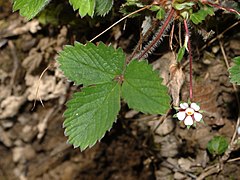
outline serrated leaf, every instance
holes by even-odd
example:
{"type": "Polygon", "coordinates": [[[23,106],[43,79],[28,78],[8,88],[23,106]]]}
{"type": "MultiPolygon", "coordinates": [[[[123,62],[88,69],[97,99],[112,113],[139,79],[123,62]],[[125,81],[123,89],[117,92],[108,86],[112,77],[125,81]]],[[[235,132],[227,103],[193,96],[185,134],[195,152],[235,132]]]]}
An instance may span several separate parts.
{"type": "Polygon", "coordinates": [[[134,109],[145,113],[158,114],[165,114],[170,107],[170,98],[168,94],[167,88],[161,84],[162,80],[161,80],[156,72],[152,70],[152,66],[148,65],[146,61],[139,62],[134,59],[127,67],[126,71],[124,75],[124,81],[122,87],[122,96],[127,103],[128,103],[129,107],[134,109]]]}
{"type": "Polygon", "coordinates": [[[111,9],[113,5],[113,0],[96,0],[96,7],[95,9],[97,14],[103,16],[105,16],[111,9]]]}
{"type": "Polygon", "coordinates": [[[230,80],[232,83],[236,83],[236,84],[240,85],[240,56],[236,57],[234,59],[235,66],[234,64],[229,70],[230,74],[230,80]]]}
{"type": "Polygon", "coordinates": [[[81,17],[83,17],[87,15],[87,14],[91,16],[92,17],[94,13],[95,5],[96,1],[95,3],[96,0],[69,0],[70,4],[72,5],[74,10],[78,10],[81,17]]]}
{"type": "Polygon", "coordinates": [[[65,134],[69,137],[68,142],[75,147],[80,147],[81,150],[83,150],[94,145],[97,141],[101,139],[104,135],[112,126],[117,117],[117,115],[120,109],[120,85],[116,82],[112,82],[108,83],[100,84],[93,86],[83,88],[82,92],[75,93],[72,99],[67,104],[67,109],[64,114],[65,118],[64,124],[65,130],[65,134]]]}
{"type": "Polygon", "coordinates": [[[15,11],[19,10],[21,15],[25,17],[29,20],[36,16],[50,1],[51,0],[14,0],[13,7],[13,11],[15,11]]]}
{"type": "Polygon", "coordinates": [[[66,76],[77,84],[82,84],[85,86],[93,84],[98,84],[107,82],[111,82],[116,76],[122,74],[123,69],[125,60],[125,56],[122,50],[120,49],[115,50],[112,46],[106,46],[105,44],[101,43],[97,46],[92,43],[88,43],[85,45],[77,42],[72,46],[65,46],[64,50],[58,54],[61,56],[58,59],[60,66],[60,70],[61,68],[66,76]]]}
{"type": "Polygon", "coordinates": [[[214,15],[214,9],[212,7],[204,6],[202,7],[201,8],[201,9],[195,13],[192,13],[190,16],[191,21],[195,24],[203,23],[201,22],[204,21],[208,15],[214,15]]]}

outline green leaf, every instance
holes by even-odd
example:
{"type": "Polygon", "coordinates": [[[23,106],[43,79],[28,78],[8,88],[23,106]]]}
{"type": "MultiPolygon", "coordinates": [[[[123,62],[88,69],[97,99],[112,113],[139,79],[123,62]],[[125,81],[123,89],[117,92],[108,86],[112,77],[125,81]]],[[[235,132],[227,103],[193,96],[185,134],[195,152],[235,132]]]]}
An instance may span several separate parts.
{"type": "Polygon", "coordinates": [[[13,11],[15,11],[19,10],[21,15],[25,17],[29,20],[36,16],[50,1],[51,0],[14,0],[13,7],[13,11]]]}
{"type": "Polygon", "coordinates": [[[220,155],[224,153],[227,149],[228,147],[228,143],[225,137],[220,136],[216,136],[208,142],[207,148],[209,152],[213,155],[220,155]]]}
{"type": "Polygon", "coordinates": [[[113,0],[96,0],[96,7],[95,9],[97,14],[103,16],[105,16],[111,9],[113,5],[113,0]]]}
{"type": "Polygon", "coordinates": [[[123,69],[125,60],[125,56],[122,50],[120,49],[115,50],[112,46],[107,46],[101,42],[97,47],[92,43],[88,43],[85,45],[77,42],[72,46],[65,46],[64,51],[60,52],[60,56],[58,59],[61,68],[66,76],[77,84],[82,84],[85,86],[93,84],[98,84],[107,82],[111,82],[116,76],[122,74],[123,69]]]}
{"type": "Polygon", "coordinates": [[[230,75],[230,80],[232,83],[236,83],[236,84],[240,85],[240,56],[236,57],[233,59],[235,64],[236,65],[234,65],[229,69],[230,75]]]}
{"type": "Polygon", "coordinates": [[[164,9],[161,7],[160,7],[159,11],[157,13],[156,18],[160,20],[163,20],[165,16],[165,14],[166,14],[164,9]]]}
{"type": "Polygon", "coordinates": [[[203,6],[202,8],[201,6],[201,9],[195,13],[192,13],[190,16],[191,21],[195,24],[198,24],[203,22],[208,15],[214,15],[214,9],[211,7],[207,6],[203,6]]]}
{"type": "Polygon", "coordinates": [[[167,88],[161,84],[162,80],[159,77],[157,73],[152,70],[152,66],[148,65],[146,61],[139,62],[134,59],[127,67],[124,77],[124,81],[122,87],[122,96],[128,104],[130,108],[146,113],[157,114],[165,114],[170,107],[170,98],[168,95],[167,88]]]}
{"type": "Polygon", "coordinates": [[[190,8],[194,5],[196,4],[193,2],[187,2],[181,3],[175,2],[174,4],[173,2],[173,7],[177,10],[189,9],[190,8]]]}
{"type": "Polygon", "coordinates": [[[65,118],[64,124],[65,130],[65,134],[69,137],[68,142],[75,147],[80,147],[81,150],[83,150],[94,145],[97,141],[101,139],[104,135],[112,126],[117,117],[117,115],[120,109],[120,85],[116,82],[109,82],[111,83],[100,84],[93,86],[87,87],[82,89],[82,92],[75,93],[72,100],[67,103],[67,109],[64,114],[65,118]]]}
{"type": "Polygon", "coordinates": [[[96,1],[95,3],[96,0],[69,0],[70,4],[72,5],[74,10],[77,10],[78,9],[80,16],[83,17],[87,15],[87,14],[91,16],[92,17],[94,13],[95,5],[96,1]]]}
{"type": "Polygon", "coordinates": [[[150,10],[153,11],[158,11],[161,7],[157,5],[152,5],[154,6],[151,6],[150,10]]]}
{"type": "Polygon", "coordinates": [[[180,62],[182,61],[180,60],[182,60],[185,53],[186,47],[184,46],[180,48],[177,55],[177,61],[180,62]]]}

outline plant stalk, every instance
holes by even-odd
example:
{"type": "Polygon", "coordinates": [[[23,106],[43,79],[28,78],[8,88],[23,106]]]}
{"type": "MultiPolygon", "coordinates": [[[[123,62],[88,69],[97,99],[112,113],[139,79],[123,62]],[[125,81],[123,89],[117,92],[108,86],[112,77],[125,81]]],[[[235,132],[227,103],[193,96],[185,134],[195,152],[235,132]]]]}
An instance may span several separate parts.
{"type": "Polygon", "coordinates": [[[188,40],[187,44],[189,56],[189,74],[190,78],[189,87],[189,97],[191,101],[193,97],[193,93],[192,78],[192,53],[191,44],[189,36],[190,36],[189,32],[188,23],[187,25],[187,20],[184,20],[184,26],[186,34],[186,36],[188,40]]]}
{"type": "Polygon", "coordinates": [[[167,17],[159,31],[149,44],[148,43],[147,47],[144,48],[143,53],[142,51],[138,57],[138,59],[140,59],[146,55],[149,51],[153,50],[154,47],[159,41],[163,35],[167,28],[169,26],[175,12],[175,11],[172,7],[167,17]]]}

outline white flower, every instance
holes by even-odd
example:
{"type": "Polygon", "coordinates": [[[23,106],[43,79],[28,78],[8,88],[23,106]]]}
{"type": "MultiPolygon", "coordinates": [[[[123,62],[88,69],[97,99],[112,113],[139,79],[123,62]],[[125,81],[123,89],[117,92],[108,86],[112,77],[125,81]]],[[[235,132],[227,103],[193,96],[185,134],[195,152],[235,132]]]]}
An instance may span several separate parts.
{"type": "Polygon", "coordinates": [[[195,120],[197,122],[200,122],[201,121],[203,116],[202,115],[199,111],[200,110],[200,106],[195,103],[191,103],[189,107],[189,104],[187,103],[181,103],[180,106],[179,110],[177,111],[180,111],[176,114],[177,118],[181,121],[184,121],[184,123],[186,126],[190,126],[194,124],[195,120]]]}

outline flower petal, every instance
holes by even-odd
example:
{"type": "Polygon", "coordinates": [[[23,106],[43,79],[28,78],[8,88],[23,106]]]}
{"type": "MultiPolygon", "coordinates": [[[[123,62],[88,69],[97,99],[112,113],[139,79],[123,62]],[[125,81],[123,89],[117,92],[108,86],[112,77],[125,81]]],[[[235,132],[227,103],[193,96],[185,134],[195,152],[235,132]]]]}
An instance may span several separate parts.
{"type": "Polygon", "coordinates": [[[183,111],[181,111],[177,113],[177,117],[180,121],[184,120],[185,116],[186,118],[186,113],[183,111]]]}
{"type": "Polygon", "coordinates": [[[199,106],[195,103],[191,103],[190,107],[196,111],[199,111],[200,110],[200,106],[199,106]]]}
{"type": "Polygon", "coordinates": [[[202,118],[204,116],[201,116],[203,115],[197,112],[195,112],[194,114],[194,118],[198,123],[202,118]]]}
{"type": "Polygon", "coordinates": [[[185,120],[184,119],[184,123],[186,126],[190,126],[193,125],[193,120],[191,116],[187,116],[185,120]]]}
{"type": "Polygon", "coordinates": [[[181,109],[186,109],[190,106],[186,103],[181,103],[180,105],[181,109]]]}

